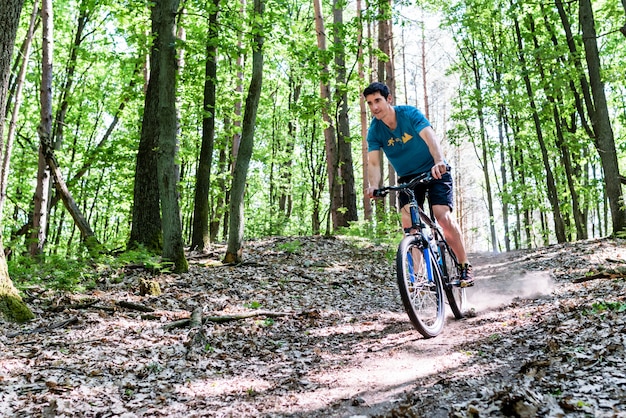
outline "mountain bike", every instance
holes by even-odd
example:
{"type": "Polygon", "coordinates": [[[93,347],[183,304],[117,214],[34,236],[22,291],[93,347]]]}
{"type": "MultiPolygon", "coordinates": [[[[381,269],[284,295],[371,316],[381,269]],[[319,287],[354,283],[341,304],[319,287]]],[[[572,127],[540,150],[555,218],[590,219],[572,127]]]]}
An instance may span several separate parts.
{"type": "Polygon", "coordinates": [[[464,318],[464,308],[467,303],[466,296],[466,289],[460,285],[460,273],[461,269],[456,256],[444,238],[443,231],[432,214],[432,204],[428,204],[430,216],[418,205],[413,188],[419,184],[426,185],[434,180],[430,172],[419,175],[409,182],[395,186],[389,186],[378,189],[374,192],[374,197],[385,197],[391,190],[409,195],[409,207],[412,226],[405,229],[405,235],[399,245],[396,257],[397,280],[403,305],[414,327],[426,338],[436,337],[442,331],[445,319],[445,308],[444,293],[455,319],[464,318]]]}

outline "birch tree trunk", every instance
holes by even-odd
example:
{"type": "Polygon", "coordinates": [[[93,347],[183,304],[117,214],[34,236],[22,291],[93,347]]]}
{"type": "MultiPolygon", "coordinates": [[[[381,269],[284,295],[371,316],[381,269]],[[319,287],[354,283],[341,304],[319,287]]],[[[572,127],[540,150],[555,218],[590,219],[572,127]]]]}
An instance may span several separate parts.
{"type": "Polygon", "coordinates": [[[43,37],[42,42],[42,76],[40,90],[40,123],[38,130],[40,141],[38,156],[38,165],[37,182],[34,199],[33,228],[31,234],[30,254],[34,256],[42,255],[45,243],[48,218],[48,205],[50,185],[50,174],[43,151],[44,146],[51,147],[52,113],[52,87],[53,45],[53,31],[52,0],[43,0],[41,12],[43,37]]]}

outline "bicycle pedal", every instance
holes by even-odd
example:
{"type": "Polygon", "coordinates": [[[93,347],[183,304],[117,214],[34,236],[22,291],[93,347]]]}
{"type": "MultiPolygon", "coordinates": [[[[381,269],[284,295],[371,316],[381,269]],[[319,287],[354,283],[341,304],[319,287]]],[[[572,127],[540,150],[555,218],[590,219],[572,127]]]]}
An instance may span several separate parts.
{"type": "Polygon", "coordinates": [[[473,287],[474,285],[474,281],[469,282],[461,281],[460,280],[458,287],[464,288],[473,287]]]}

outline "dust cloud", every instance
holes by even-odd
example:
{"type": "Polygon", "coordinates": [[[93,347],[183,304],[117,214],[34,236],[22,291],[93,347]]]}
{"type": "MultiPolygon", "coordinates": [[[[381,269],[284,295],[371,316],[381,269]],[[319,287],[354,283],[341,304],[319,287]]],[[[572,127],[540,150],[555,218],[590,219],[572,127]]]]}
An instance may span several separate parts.
{"type": "Polygon", "coordinates": [[[514,273],[508,272],[503,276],[482,277],[478,275],[474,287],[470,288],[466,293],[469,306],[477,311],[482,311],[499,307],[508,304],[515,298],[526,299],[534,299],[551,293],[554,288],[554,280],[550,272],[524,272],[514,273]]]}

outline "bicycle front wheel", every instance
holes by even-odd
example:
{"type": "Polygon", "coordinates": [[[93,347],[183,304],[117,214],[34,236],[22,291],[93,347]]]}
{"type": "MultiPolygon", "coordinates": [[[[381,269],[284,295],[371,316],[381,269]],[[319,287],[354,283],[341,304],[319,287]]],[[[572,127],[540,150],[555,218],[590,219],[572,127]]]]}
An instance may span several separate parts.
{"type": "Polygon", "coordinates": [[[435,337],[442,331],[445,317],[445,309],[442,285],[440,274],[437,264],[432,257],[428,256],[426,261],[424,251],[420,247],[420,238],[413,236],[406,236],[399,245],[396,259],[397,277],[401,298],[406,312],[415,328],[426,338],[435,337]]]}
{"type": "Polygon", "coordinates": [[[444,272],[443,288],[444,288],[449,305],[456,319],[460,319],[464,318],[465,307],[467,303],[466,298],[466,289],[460,286],[460,273],[456,256],[450,247],[446,244],[440,242],[439,245],[444,272]]]}

